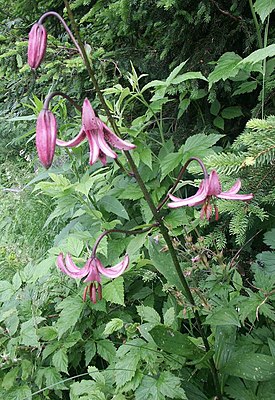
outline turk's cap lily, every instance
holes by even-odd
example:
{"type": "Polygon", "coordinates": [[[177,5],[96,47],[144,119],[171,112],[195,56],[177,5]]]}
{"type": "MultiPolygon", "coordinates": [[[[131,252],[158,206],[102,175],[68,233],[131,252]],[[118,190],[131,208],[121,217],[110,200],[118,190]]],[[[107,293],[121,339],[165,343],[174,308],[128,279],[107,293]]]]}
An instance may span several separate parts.
{"type": "Polygon", "coordinates": [[[29,66],[33,69],[37,69],[41,63],[44,57],[46,51],[47,43],[47,33],[45,28],[42,24],[38,23],[35,23],[32,27],[30,33],[29,31],[28,52],[28,62],[29,66]]]}
{"type": "MultiPolygon", "coordinates": [[[[205,217],[209,220],[212,214],[212,206],[210,202],[213,197],[229,200],[249,201],[253,198],[253,194],[237,194],[241,188],[241,182],[239,178],[228,191],[223,192],[222,189],[220,180],[217,173],[214,169],[210,174],[209,178],[205,179],[201,182],[198,190],[195,195],[189,197],[185,199],[183,199],[176,197],[171,194],[169,196],[173,203],[168,203],[168,207],[172,208],[176,208],[184,206],[192,206],[203,205],[201,213],[201,218],[205,217]]],[[[216,205],[214,205],[215,211],[215,215],[217,221],[218,218],[218,210],[216,205]]]]}
{"type": "Polygon", "coordinates": [[[57,267],[65,274],[69,276],[74,279],[78,279],[85,278],[84,282],[89,282],[89,285],[85,288],[83,296],[83,300],[85,301],[87,292],[89,288],[89,292],[90,298],[95,304],[96,300],[96,293],[97,291],[99,301],[102,297],[101,274],[108,278],[113,279],[118,277],[123,274],[129,265],[129,257],[127,253],[121,262],[112,267],[106,268],[97,257],[89,258],[85,264],[82,268],[78,268],[73,261],[70,254],[66,254],[65,259],[63,253],[60,253],[57,259],[57,267]]]}
{"type": "Polygon", "coordinates": [[[42,109],[38,116],[37,120],[36,129],[36,145],[39,159],[44,167],[48,169],[51,165],[53,160],[55,149],[56,144],[57,128],[57,124],[56,119],[54,115],[50,110],[42,109]]]}
{"type": "Polygon", "coordinates": [[[76,147],[87,138],[89,145],[90,154],[89,159],[89,164],[93,165],[97,160],[101,161],[103,165],[106,165],[106,157],[117,158],[117,154],[113,151],[109,145],[120,150],[131,150],[135,148],[135,145],[121,139],[104,123],[97,117],[88,99],[85,98],[82,109],[82,126],[78,135],[70,141],[64,141],[57,139],[56,144],[62,147],[76,147]]]}

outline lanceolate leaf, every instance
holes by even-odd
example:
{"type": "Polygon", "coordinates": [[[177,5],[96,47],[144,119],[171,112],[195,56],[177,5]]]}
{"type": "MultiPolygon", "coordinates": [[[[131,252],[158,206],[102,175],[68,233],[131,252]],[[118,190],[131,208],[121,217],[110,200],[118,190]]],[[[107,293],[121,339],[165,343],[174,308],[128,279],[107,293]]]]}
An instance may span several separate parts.
{"type": "Polygon", "coordinates": [[[254,4],[254,8],[255,10],[259,15],[261,19],[261,20],[263,24],[268,15],[272,14],[271,13],[275,8],[275,0],[256,0],[254,4]]]}

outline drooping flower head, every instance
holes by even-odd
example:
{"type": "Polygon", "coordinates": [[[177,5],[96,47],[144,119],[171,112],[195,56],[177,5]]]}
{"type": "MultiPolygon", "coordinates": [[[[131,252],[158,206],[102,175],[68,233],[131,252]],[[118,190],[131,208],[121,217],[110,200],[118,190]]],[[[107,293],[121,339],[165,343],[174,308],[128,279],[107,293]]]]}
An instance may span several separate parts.
{"type": "Polygon", "coordinates": [[[57,123],[54,115],[51,111],[46,109],[42,109],[38,116],[37,120],[36,129],[36,145],[39,159],[44,167],[48,169],[51,166],[54,155],[56,143],[57,131],[57,123]]]}
{"type": "Polygon", "coordinates": [[[47,33],[45,27],[40,23],[35,23],[31,29],[29,33],[28,52],[28,62],[29,66],[33,69],[37,69],[41,63],[44,57],[46,51],[47,41],[47,33]]]}
{"type": "MultiPolygon", "coordinates": [[[[169,194],[170,199],[174,202],[168,203],[168,207],[172,208],[176,208],[184,206],[193,206],[202,205],[201,216],[200,214],[202,220],[205,216],[209,220],[212,214],[212,206],[211,201],[214,197],[222,199],[233,200],[247,201],[253,199],[253,194],[238,194],[241,187],[241,182],[239,178],[232,187],[226,192],[222,192],[220,180],[217,173],[214,169],[210,174],[209,178],[202,181],[196,194],[185,199],[182,199],[169,194]]],[[[215,219],[218,220],[218,210],[216,205],[214,203],[215,215],[215,219]]]]}
{"type": "Polygon", "coordinates": [[[85,98],[82,109],[82,126],[78,135],[73,139],[69,141],[64,141],[57,139],[57,145],[63,147],[77,147],[86,137],[88,141],[90,150],[89,163],[91,166],[99,159],[105,166],[107,161],[106,157],[117,158],[117,154],[110,148],[109,144],[113,147],[122,150],[133,150],[136,146],[128,142],[121,139],[97,117],[88,99],[85,98]]]}
{"type": "Polygon", "coordinates": [[[74,263],[70,255],[68,253],[64,259],[63,253],[60,253],[57,259],[57,265],[60,270],[64,273],[72,278],[76,279],[80,279],[86,277],[84,282],[89,282],[89,285],[85,287],[83,295],[83,299],[85,302],[87,293],[89,290],[89,296],[92,302],[96,304],[97,298],[100,300],[102,299],[101,274],[111,279],[119,277],[127,268],[129,264],[129,256],[126,254],[124,258],[121,262],[114,266],[109,268],[105,268],[97,257],[90,257],[82,268],[78,268],[74,263]]]}

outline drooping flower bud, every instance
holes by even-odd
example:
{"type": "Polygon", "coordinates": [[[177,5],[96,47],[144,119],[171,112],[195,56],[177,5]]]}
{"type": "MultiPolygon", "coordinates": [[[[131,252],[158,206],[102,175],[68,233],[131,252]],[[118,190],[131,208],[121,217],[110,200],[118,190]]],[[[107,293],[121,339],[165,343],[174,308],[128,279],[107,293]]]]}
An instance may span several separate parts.
{"type": "Polygon", "coordinates": [[[44,167],[48,169],[51,166],[54,155],[56,143],[57,131],[57,123],[54,114],[49,110],[43,109],[40,113],[37,119],[36,130],[36,145],[39,159],[44,167]]]}
{"type": "Polygon", "coordinates": [[[42,61],[45,54],[47,43],[47,33],[45,28],[42,24],[36,23],[35,23],[31,29],[29,33],[28,52],[28,62],[29,66],[33,69],[37,69],[42,61]]]}
{"type": "Polygon", "coordinates": [[[85,131],[91,131],[98,130],[98,125],[96,116],[94,111],[88,99],[86,98],[84,99],[82,110],[82,126],[84,127],[85,131]]]}

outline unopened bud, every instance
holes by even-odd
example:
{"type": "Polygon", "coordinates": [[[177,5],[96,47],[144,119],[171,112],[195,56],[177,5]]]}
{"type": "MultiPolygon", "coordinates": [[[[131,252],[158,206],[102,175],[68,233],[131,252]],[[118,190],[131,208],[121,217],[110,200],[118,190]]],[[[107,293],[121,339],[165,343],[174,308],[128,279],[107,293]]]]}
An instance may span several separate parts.
{"type": "Polygon", "coordinates": [[[47,43],[47,33],[45,28],[42,24],[36,23],[35,23],[31,29],[29,33],[28,52],[28,62],[29,66],[33,69],[37,69],[41,63],[45,54],[47,43]]]}
{"type": "Polygon", "coordinates": [[[37,119],[36,132],[36,145],[39,158],[43,166],[48,169],[51,166],[54,155],[56,143],[57,131],[57,125],[55,117],[53,113],[49,110],[43,109],[40,113],[37,119]]]}

